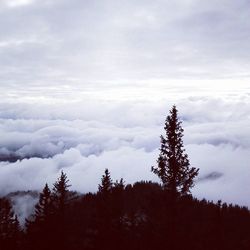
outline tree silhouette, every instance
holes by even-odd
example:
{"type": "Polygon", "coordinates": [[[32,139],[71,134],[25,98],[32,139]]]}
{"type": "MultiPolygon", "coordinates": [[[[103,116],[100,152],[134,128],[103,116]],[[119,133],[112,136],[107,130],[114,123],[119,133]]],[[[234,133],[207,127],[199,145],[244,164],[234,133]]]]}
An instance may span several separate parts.
{"type": "MultiPolygon", "coordinates": [[[[18,223],[9,204],[8,205],[0,199],[0,226],[5,240],[1,237],[0,249],[7,250],[58,250],[80,250],[119,249],[123,250],[127,249],[148,250],[157,249],[186,250],[216,250],[220,249],[231,250],[245,250],[250,249],[250,214],[247,208],[219,202],[216,204],[210,201],[196,199],[190,195],[179,195],[175,207],[178,212],[174,222],[172,218],[174,214],[169,202],[170,192],[157,183],[143,181],[124,186],[123,181],[116,181],[107,197],[99,193],[90,193],[83,195],[79,195],[78,199],[68,200],[65,206],[65,223],[59,215],[59,211],[53,207],[53,212],[49,220],[38,219],[39,223],[30,224],[32,231],[25,231],[23,240],[22,236],[17,246],[15,235],[12,225],[16,228],[18,223]],[[7,224],[11,227],[3,227],[5,218],[11,218],[7,224]],[[44,221],[49,222],[46,227],[44,221]],[[8,214],[11,216],[2,216],[8,214]]],[[[39,208],[36,214],[38,218],[44,218],[44,209],[39,208]]],[[[44,199],[40,199],[37,207],[44,207],[44,199]]],[[[40,196],[48,192],[46,185],[40,196]]]]}
{"type": "Polygon", "coordinates": [[[105,169],[104,173],[102,176],[101,180],[101,184],[98,185],[98,198],[97,213],[97,231],[98,231],[96,244],[96,248],[99,249],[107,249],[110,243],[109,240],[112,234],[113,234],[112,215],[112,196],[113,182],[110,176],[110,173],[108,169],[105,169]]]}
{"type": "Polygon", "coordinates": [[[50,231],[53,227],[53,214],[56,212],[53,210],[53,206],[51,192],[47,184],[47,182],[43,190],[40,194],[38,203],[35,207],[35,214],[31,218],[30,220],[26,220],[26,230],[29,235],[29,244],[32,245],[37,245],[36,249],[49,249],[50,246],[53,238],[51,233],[50,231]]]}
{"type": "Polygon", "coordinates": [[[68,183],[67,175],[62,171],[60,176],[56,182],[54,183],[52,193],[47,184],[45,186],[39,197],[39,201],[35,207],[35,213],[31,219],[26,221],[26,226],[28,237],[28,243],[31,248],[35,245],[37,249],[62,249],[66,248],[67,240],[67,235],[66,228],[67,230],[66,215],[66,208],[69,204],[71,200],[71,194],[68,189],[70,186],[68,183]]]}
{"type": "Polygon", "coordinates": [[[52,201],[51,192],[49,188],[47,183],[46,183],[44,188],[41,194],[40,193],[39,202],[35,207],[35,216],[36,220],[42,221],[46,221],[49,218],[53,211],[53,206],[52,201]]]}
{"type": "Polygon", "coordinates": [[[122,177],[119,181],[117,180],[115,181],[114,186],[115,188],[122,189],[122,191],[125,187],[125,183],[122,177]]]}
{"type": "Polygon", "coordinates": [[[8,250],[8,249],[12,250],[17,248],[18,238],[18,236],[20,232],[19,223],[13,211],[10,201],[6,198],[0,198],[0,243],[1,249],[4,248],[2,249],[8,250]]]}
{"type": "Polygon", "coordinates": [[[66,212],[66,208],[69,204],[71,200],[71,194],[68,188],[72,185],[68,185],[69,181],[66,174],[62,171],[61,170],[61,174],[57,181],[54,183],[52,191],[52,197],[54,206],[55,214],[53,223],[55,228],[54,239],[55,244],[58,246],[58,249],[62,249],[67,248],[67,233],[66,212]]]}
{"type": "Polygon", "coordinates": [[[52,208],[53,207],[52,202],[51,192],[47,184],[47,182],[43,190],[40,194],[39,196],[39,200],[35,207],[35,213],[31,218],[30,220],[26,220],[26,227],[28,231],[30,226],[34,224],[42,223],[48,220],[53,211],[52,208]]]}
{"type": "Polygon", "coordinates": [[[107,169],[105,169],[104,175],[103,175],[101,180],[101,184],[99,184],[98,189],[99,193],[106,195],[107,194],[111,193],[112,187],[113,187],[113,183],[111,179],[109,170],[107,169]]]}
{"type": "Polygon", "coordinates": [[[62,171],[61,170],[61,174],[57,181],[54,183],[52,195],[54,204],[57,210],[63,212],[64,212],[66,204],[70,201],[69,200],[70,193],[68,189],[71,185],[68,184],[69,181],[66,174],[62,171]]]}
{"type": "Polygon", "coordinates": [[[161,140],[160,153],[157,161],[158,165],[156,167],[152,167],[152,172],[156,174],[161,180],[164,188],[171,191],[171,192],[175,197],[178,193],[183,194],[188,194],[194,183],[194,179],[198,174],[199,169],[190,166],[189,160],[184,148],[182,139],[184,131],[178,118],[176,106],[174,105],[170,111],[170,115],[167,116],[164,127],[165,131],[165,136],[161,135],[161,140]]]}
{"type": "MultiPolygon", "coordinates": [[[[170,112],[165,121],[165,136],[161,135],[161,140],[160,153],[157,161],[158,165],[155,167],[153,166],[151,170],[161,179],[163,186],[164,190],[170,192],[170,202],[169,206],[170,212],[170,222],[168,237],[169,235],[169,244],[165,246],[173,250],[177,249],[181,249],[176,230],[178,213],[177,198],[182,195],[190,193],[190,188],[192,188],[194,183],[194,179],[198,174],[199,169],[190,166],[189,160],[184,148],[182,139],[183,135],[183,129],[181,125],[181,121],[179,121],[176,106],[173,106],[170,112]]],[[[169,209],[166,201],[165,211],[169,209]]],[[[164,218],[167,220],[169,218],[164,218]]]]}

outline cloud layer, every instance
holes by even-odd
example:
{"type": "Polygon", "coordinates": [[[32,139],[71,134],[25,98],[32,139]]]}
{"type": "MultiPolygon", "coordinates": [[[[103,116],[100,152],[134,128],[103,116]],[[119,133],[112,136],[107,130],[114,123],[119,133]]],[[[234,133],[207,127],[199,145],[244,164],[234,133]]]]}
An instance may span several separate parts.
{"type": "MultiPolygon", "coordinates": [[[[2,104],[0,132],[1,136],[0,153],[1,157],[15,156],[21,160],[12,163],[0,162],[0,188],[2,195],[18,190],[40,190],[47,181],[51,185],[58,177],[62,169],[66,172],[72,184],[72,189],[82,192],[95,191],[105,168],[109,168],[114,179],[124,178],[127,183],[143,180],[158,180],[150,171],[150,167],[155,164],[158,155],[159,135],[163,133],[163,127],[164,121],[172,102],[160,101],[156,103],[152,101],[115,101],[99,100],[99,105],[93,106],[89,109],[92,102],[84,101],[80,103],[58,104],[46,103],[42,104],[16,103],[2,104]]],[[[229,93],[222,98],[215,98],[207,96],[200,96],[186,97],[175,101],[179,110],[185,131],[184,138],[185,146],[192,165],[201,169],[193,193],[200,198],[219,199],[244,205],[249,205],[247,188],[250,175],[249,164],[250,158],[249,154],[250,142],[246,135],[250,134],[249,127],[249,98],[245,94],[232,98],[229,93]]]]}
{"type": "Polygon", "coordinates": [[[35,86],[47,83],[63,85],[68,83],[77,84],[85,81],[85,85],[103,86],[103,81],[108,81],[118,85],[123,79],[132,81],[149,79],[190,78],[206,79],[223,78],[249,78],[250,59],[248,55],[250,41],[248,16],[250,11],[249,2],[244,0],[237,1],[229,0],[204,2],[199,0],[173,0],[167,1],[157,0],[153,2],[147,0],[125,1],[110,0],[106,1],[54,0],[47,1],[35,0],[2,0],[0,4],[1,19],[0,26],[0,48],[1,84],[17,86],[30,85],[35,86]]]}

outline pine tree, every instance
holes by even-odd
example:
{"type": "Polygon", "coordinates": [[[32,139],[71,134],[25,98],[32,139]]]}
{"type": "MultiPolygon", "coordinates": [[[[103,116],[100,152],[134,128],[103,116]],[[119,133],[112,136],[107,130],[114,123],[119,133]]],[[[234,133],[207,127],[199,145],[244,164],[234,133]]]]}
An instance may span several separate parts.
{"type": "Polygon", "coordinates": [[[53,239],[51,232],[54,228],[53,219],[54,212],[55,213],[52,201],[52,199],[51,192],[46,182],[46,184],[39,197],[39,200],[35,207],[35,211],[34,215],[32,215],[30,220],[26,220],[26,232],[28,236],[28,243],[30,247],[35,246],[37,250],[44,249],[50,249],[50,246],[53,239]]]}
{"type": "Polygon", "coordinates": [[[28,238],[29,242],[28,242],[32,250],[32,246],[36,246],[36,249],[48,250],[53,249],[63,249],[66,247],[67,239],[67,231],[66,214],[65,210],[70,200],[70,193],[68,189],[70,186],[68,182],[67,176],[62,170],[61,175],[58,179],[54,184],[52,192],[50,190],[47,184],[45,186],[39,197],[39,201],[35,207],[35,214],[33,215],[33,219],[26,221],[26,225],[28,238]]]}
{"type": "Polygon", "coordinates": [[[113,183],[110,176],[110,171],[109,173],[108,169],[105,169],[104,175],[103,175],[101,180],[101,184],[99,184],[98,189],[99,193],[104,194],[104,195],[107,194],[111,193],[113,185],[113,183]]]}
{"type": "Polygon", "coordinates": [[[16,215],[15,215],[10,202],[7,198],[0,198],[0,246],[7,250],[7,249],[11,249],[12,250],[16,248],[19,239],[18,238],[20,231],[19,223],[16,215]]]}
{"type": "Polygon", "coordinates": [[[190,166],[189,160],[184,148],[182,139],[183,135],[183,129],[181,125],[181,121],[179,121],[176,106],[173,106],[170,112],[166,119],[164,128],[166,133],[165,136],[161,135],[161,142],[160,153],[157,161],[158,165],[156,167],[152,166],[152,172],[156,174],[161,180],[164,188],[168,190],[175,196],[178,194],[186,194],[190,193],[190,189],[194,186],[194,179],[198,174],[199,169],[190,166]]]}
{"type": "Polygon", "coordinates": [[[67,219],[68,219],[66,211],[68,205],[73,198],[68,188],[72,185],[68,185],[69,181],[66,174],[62,171],[61,170],[61,174],[57,181],[54,184],[52,192],[52,196],[55,213],[55,215],[53,219],[54,235],[53,244],[59,249],[68,249],[68,233],[67,231],[68,229],[67,224],[68,226],[67,219]]]}
{"type": "Polygon", "coordinates": [[[52,201],[51,192],[49,188],[47,183],[46,183],[44,188],[41,194],[40,195],[38,204],[35,207],[35,216],[36,220],[42,221],[46,221],[52,213],[53,212],[53,208],[52,201]]]}
{"type": "Polygon", "coordinates": [[[30,227],[34,227],[36,225],[40,227],[41,226],[40,224],[45,222],[49,220],[50,214],[51,216],[53,212],[53,208],[51,192],[49,188],[47,183],[46,183],[44,188],[42,192],[41,192],[39,196],[39,200],[35,207],[35,214],[31,216],[31,218],[29,221],[27,218],[26,223],[26,227],[29,232],[30,228],[30,227]]]}
{"type": "Polygon", "coordinates": [[[110,243],[109,241],[113,230],[112,229],[112,196],[113,182],[110,176],[110,173],[108,169],[105,169],[104,174],[101,179],[101,184],[98,185],[98,193],[97,214],[97,242],[96,249],[108,249],[108,247],[110,243]]]}
{"type": "Polygon", "coordinates": [[[52,193],[53,199],[56,209],[62,212],[64,212],[66,204],[69,202],[70,198],[70,193],[68,189],[71,185],[68,184],[69,181],[66,174],[62,171],[61,170],[61,175],[58,179],[54,184],[53,191],[52,193]]]}
{"type": "Polygon", "coordinates": [[[182,139],[183,135],[183,129],[181,125],[181,121],[179,121],[176,106],[173,106],[170,111],[170,115],[167,116],[164,127],[165,131],[165,136],[161,135],[161,142],[160,153],[157,161],[158,165],[155,167],[153,166],[151,170],[161,179],[164,189],[170,192],[170,200],[171,202],[169,208],[170,208],[169,241],[166,247],[173,250],[180,249],[179,246],[180,241],[178,239],[177,221],[178,213],[177,199],[179,195],[184,195],[189,193],[194,184],[194,179],[198,174],[199,169],[190,166],[189,160],[184,148],[182,139]]]}

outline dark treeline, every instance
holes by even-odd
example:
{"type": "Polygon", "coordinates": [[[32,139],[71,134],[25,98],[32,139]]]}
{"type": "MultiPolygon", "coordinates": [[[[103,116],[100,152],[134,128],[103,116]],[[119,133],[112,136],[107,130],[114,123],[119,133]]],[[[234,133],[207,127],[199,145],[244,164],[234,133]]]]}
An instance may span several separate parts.
{"type": "Polygon", "coordinates": [[[90,193],[83,195],[70,191],[70,184],[66,175],[62,170],[61,175],[52,187],[45,185],[41,193],[33,215],[26,220],[25,227],[21,228],[11,206],[10,201],[6,198],[0,198],[0,250],[7,250],[87,250],[116,249],[147,250],[160,249],[180,250],[184,249],[205,250],[217,250],[221,249],[236,250],[250,250],[250,213],[247,208],[220,202],[215,203],[205,200],[198,200],[191,195],[190,190],[194,184],[194,180],[199,170],[190,166],[189,161],[182,142],[183,130],[177,116],[177,110],[174,106],[167,117],[165,125],[166,135],[161,136],[161,145],[157,165],[152,167],[152,171],[160,178],[161,184],[143,181],[126,185],[123,180],[113,181],[107,168],[101,178],[97,193],[90,193]]]}
{"type": "Polygon", "coordinates": [[[201,249],[205,250],[222,249],[250,249],[250,215],[247,208],[219,203],[215,204],[205,200],[200,201],[189,195],[179,197],[176,206],[178,213],[176,220],[175,247],[170,248],[172,232],[171,223],[171,195],[158,184],[149,182],[139,182],[132,185],[126,185],[121,181],[112,184],[105,182],[99,188],[99,192],[94,194],[90,193],[78,196],[67,189],[54,193],[46,186],[40,196],[40,200],[36,208],[35,214],[26,222],[26,228],[22,232],[8,202],[4,197],[0,201],[1,210],[0,215],[0,250],[14,249],[28,250],[57,249],[73,250],[88,249],[185,249],[201,249]]]}

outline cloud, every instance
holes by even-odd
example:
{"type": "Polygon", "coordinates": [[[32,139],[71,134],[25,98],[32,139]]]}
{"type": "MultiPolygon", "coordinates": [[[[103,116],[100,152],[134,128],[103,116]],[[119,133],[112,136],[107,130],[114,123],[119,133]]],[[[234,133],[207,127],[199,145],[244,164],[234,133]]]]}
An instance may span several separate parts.
{"type": "Polygon", "coordinates": [[[72,189],[83,192],[96,191],[105,168],[109,168],[112,173],[112,177],[114,180],[122,178],[128,183],[132,183],[138,180],[138,176],[146,180],[155,179],[150,172],[150,160],[153,159],[152,155],[155,155],[155,152],[147,152],[142,149],[135,149],[127,147],[121,147],[115,150],[106,151],[98,155],[93,154],[86,157],[80,152],[81,146],[80,149],[76,148],[72,148],[63,152],[62,154],[58,154],[51,158],[44,159],[36,158],[25,159],[14,163],[2,163],[0,172],[1,172],[0,178],[1,182],[0,187],[2,195],[18,190],[41,190],[45,183],[48,182],[51,186],[60,174],[61,170],[64,170],[67,174],[72,184],[72,189]],[[15,184],[13,184],[13,180],[15,180],[15,184]]]}
{"type": "Polygon", "coordinates": [[[197,181],[205,181],[216,180],[222,177],[223,175],[222,173],[214,171],[215,172],[212,172],[208,174],[204,175],[206,176],[199,177],[197,181]]]}
{"type": "Polygon", "coordinates": [[[59,85],[91,82],[98,86],[103,86],[102,81],[109,81],[115,84],[126,78],[133,82],[138,80],[182,78],[189,79],[207,79],[222,78],[235,79],[242,77],[249,79],[249,56],[244,52],[249,50],[249,25],[247,21],[249,14],[249,4],[245,1],[221,1],[218,5],[217,1],[204,2],[195,0],[189,1],[163,1],[159,0],[152,2],[146,0],[129,2],[112,0],[103,2],[74,0],[69,2],[64,0],[58,1],[11,0],[3,3],[14,6],[10,8],[2,8],[0,27],[1,33],[0,48],[1,84],[33,85],[46,83],[59,85]]]}
{"type": "Polygon", "coordinates": [[[29,5],[35,2],[35,0],[2,0],[3,4],[10,8],[14,8],[24,6],[29,5]]]}
{"type": "Polygon", "coordinates": [[[197,184],[193,190],[194,195],[200,198],[205,197],[210,200],[214,200],[215,201],[220,199],[229,203],[235,203],[249,206],[248,193],[248,180],[250,176],[249,167],[249,149],[244,149],[240,147],[236,148],[229,145],[224,145],[216,146],[203,144],[205,145],[192,145],[188,146],[189,153],[193,165],[200,167],[200,177],[203,178],[216,172],[221,173],[219,178],[209,181],[205,181],[197,182],[197,184]]]}
{"type": "MultiPolygon", "coordinates": [[[[156,163],[159,144],[159,135],[163,133],[163,127],[164,121],[172,102],[160,101],[156,103],[153,101],[139,100],[110,101],[99,99],[99,104],[90,100],[75,103],[61,104],[42,103],[38,104],[22,103],[8,103],[2,104],[0,133],[1,137],[0,150],[1,157],[6,159],[10,156],[15,156],[18,162],[0,162],[0,189],[2,194],[19,190],[41,190],[46,181],[51,185],[56,180],[62,169],[67,173],[72,185],[72,189],[82,192],[95,191],[105,168],[109,168],[114,179],[123,178],[128,184],[143,179],[156,181],[157,179],[150,171],[150,167],[156,163]]],[[[239,95],[232,100],[229,93],[222,98],[203,96],[190,97],[188,93],[186,98],[175,99],[185,131],[184,136],[185,145],[192,165],[200,169],[200,178],[207,181],[198,181],[193,193],[200,198],[221,199],[226,201],[249,205],[245,188],[250,173],[248,169],[250,141],[246,136],[249,132],[249,97],[239,95]],[[228,189],[232,189],[231,196],[228,189]]]]}

